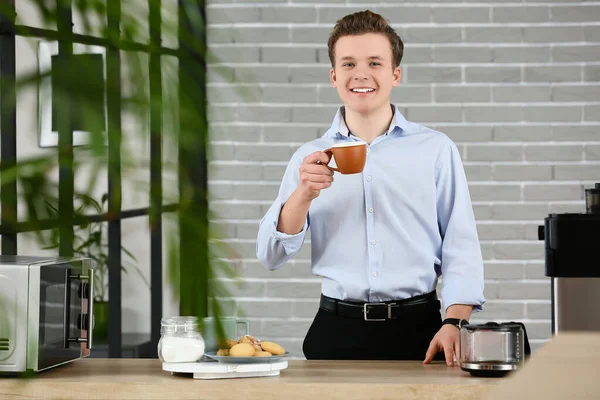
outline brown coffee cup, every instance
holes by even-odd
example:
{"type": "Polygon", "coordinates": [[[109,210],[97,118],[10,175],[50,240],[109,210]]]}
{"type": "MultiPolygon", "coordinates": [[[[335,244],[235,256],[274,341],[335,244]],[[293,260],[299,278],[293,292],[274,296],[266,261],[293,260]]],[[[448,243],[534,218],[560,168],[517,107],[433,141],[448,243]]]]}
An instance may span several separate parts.
{"type": "Polygon", "coordinates": [[[329,162],[331,162],[332,157],[335,157],[337,168],[330,167],[329,165],[325,165],[331,170],[345,174],[355,174],[363,171],[366,160],[367,150],[366,143],[360,142],[352,142],[350,143],[342,143],[334,145],[324,151],[330,158],[329,162]]]}

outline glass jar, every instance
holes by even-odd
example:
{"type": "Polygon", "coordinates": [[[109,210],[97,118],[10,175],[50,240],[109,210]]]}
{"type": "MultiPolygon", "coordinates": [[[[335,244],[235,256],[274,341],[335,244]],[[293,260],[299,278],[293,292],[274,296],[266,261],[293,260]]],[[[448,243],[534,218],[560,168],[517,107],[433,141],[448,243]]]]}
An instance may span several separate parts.
{"type": "Polygon", "coordinates": [[[201,359],[204,354],[205,348],[205,342],[202,336],[198,330],[198,323],[196,317],[177,316],[177,317],[162,318],[161,323],[161,337],[158,344],[158,357],[163,362],[172,363],[195,362],[201,359]]]}
{"type": "Polygon", "coordinates": [[[525,359],[530,353],[530,348],[524,324],[517,322],[498,323],[490,322],[484,324],[474,324],[462,325],[460,333],[460,364],[462,369],[476,376],[501,376],[513,370],[520,368],[525,359]]]}

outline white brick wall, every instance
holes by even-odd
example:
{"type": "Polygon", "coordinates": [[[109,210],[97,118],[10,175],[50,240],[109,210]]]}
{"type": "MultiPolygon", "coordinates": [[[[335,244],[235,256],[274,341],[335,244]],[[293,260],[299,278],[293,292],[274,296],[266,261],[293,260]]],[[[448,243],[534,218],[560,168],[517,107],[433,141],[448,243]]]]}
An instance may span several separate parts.
{"type": "Polygon", "coordinates": [[[212,145],[210,188],[214,199],[210,204],[220,217],[219,221],[244,259],[243,288],[235,289],[229,310],[250,317],[253,334],[280,342],[301,358],[301,342],[317,308],[319,281],[310,275],[309,245],[283,269],[272,273],[263,269],[256,260],[254,250],[258,221],[272,202],[288,159],[300,144],[320,136],[330,124],[339,101],[329,82],[326,40],[335,20],[350,12],[368,8],[386,15],[405,42],[402,83],[392,97],[407,118],[447,133],[459,146],[469,180],[485,263],[487,310],[473,318],[475,322],[516,320],[525,321],[534,349],[550,337],[549,283],[543,272],[543,243],[537,240],[537,227],[549,212],[584,211],[583,188],[600,179],[600,2],[492,1],[385,3],[374,1],[296,1],[210,0],[208,9],[209,47],[214,54],[209,69],[209,93],[212,145]]]}

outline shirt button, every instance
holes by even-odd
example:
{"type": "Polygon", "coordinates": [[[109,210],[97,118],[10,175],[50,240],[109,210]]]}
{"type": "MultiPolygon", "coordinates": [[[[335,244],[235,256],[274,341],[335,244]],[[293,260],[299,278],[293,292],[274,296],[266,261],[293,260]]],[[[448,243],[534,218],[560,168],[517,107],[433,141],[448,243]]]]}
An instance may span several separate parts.
{"type": "Polygon", "coordinates": [[[367,150],[367,153],[370,153],[370,148],[367,148],[366,152],[367,150]]]}
{"type": "Polygon", "coordinates": [[[371,213],[375,212],[374,211],[374,209],[373,208],[369,208],[368,212],[369,211],[371,213]]]}
{"type": "Polygon", "coordinates": [[[371,245],[375,245],[376,243],[376,241],[375,240],[371,240],[370,244],[371,242],[371,245]]]}
{"type": "Polygon", "coordinates": [[[375,272],[372,272],[372,276],[375,277],[377,276],[377,272],[373,271],[375,272]]]}
{"type": "Polygon", "coordinates": [[[369,182],[372,180],[371,176],[369,176],[365,179],[369,182]]]}

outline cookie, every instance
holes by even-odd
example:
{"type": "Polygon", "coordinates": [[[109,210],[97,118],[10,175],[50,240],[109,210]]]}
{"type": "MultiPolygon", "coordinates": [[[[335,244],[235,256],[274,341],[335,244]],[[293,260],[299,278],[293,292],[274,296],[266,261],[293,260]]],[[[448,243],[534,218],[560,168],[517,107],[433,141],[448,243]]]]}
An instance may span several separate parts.
{"type": "Polygon", "coordinates": [[[265,341],[261,343],[261,348],[265,351],[269,352],[274,355],[281,355],[285,353],[285,349],[281,346],[273,342],[265,341]]]}
{"type": "Polygon", "coordinates": [[[229,356],[230,350],[231,349],[219,349],[216,355],[219,356],[229,356]]]}
{"type": "Polygon", "coordinates": [[[232,347],[229,352],[229,355],[235,357],[250,357],[254,355],[255,351],[254,347],[251,344],[247,343],[239,343],[232,347]]]}
{"type": "Polygon", "coordinates": [[[254,337],[249,335],[245,335],[239,339],[239,343],[246,343],[253,344],[255,343],[255,339],[254,337]]]}
{"type": "Polygon", "coordinates": [[[273,355],[269,352],[265,351],[260,351],[256,350],[254,354],[255,357],[268,357],[273,355]]]}
{"type": "Polygon", "coordinates": [[[233,339],[227,339],[225,342],[226,347],[229,349],[230,349],[237,344],[239,342],[233,339]]]}

